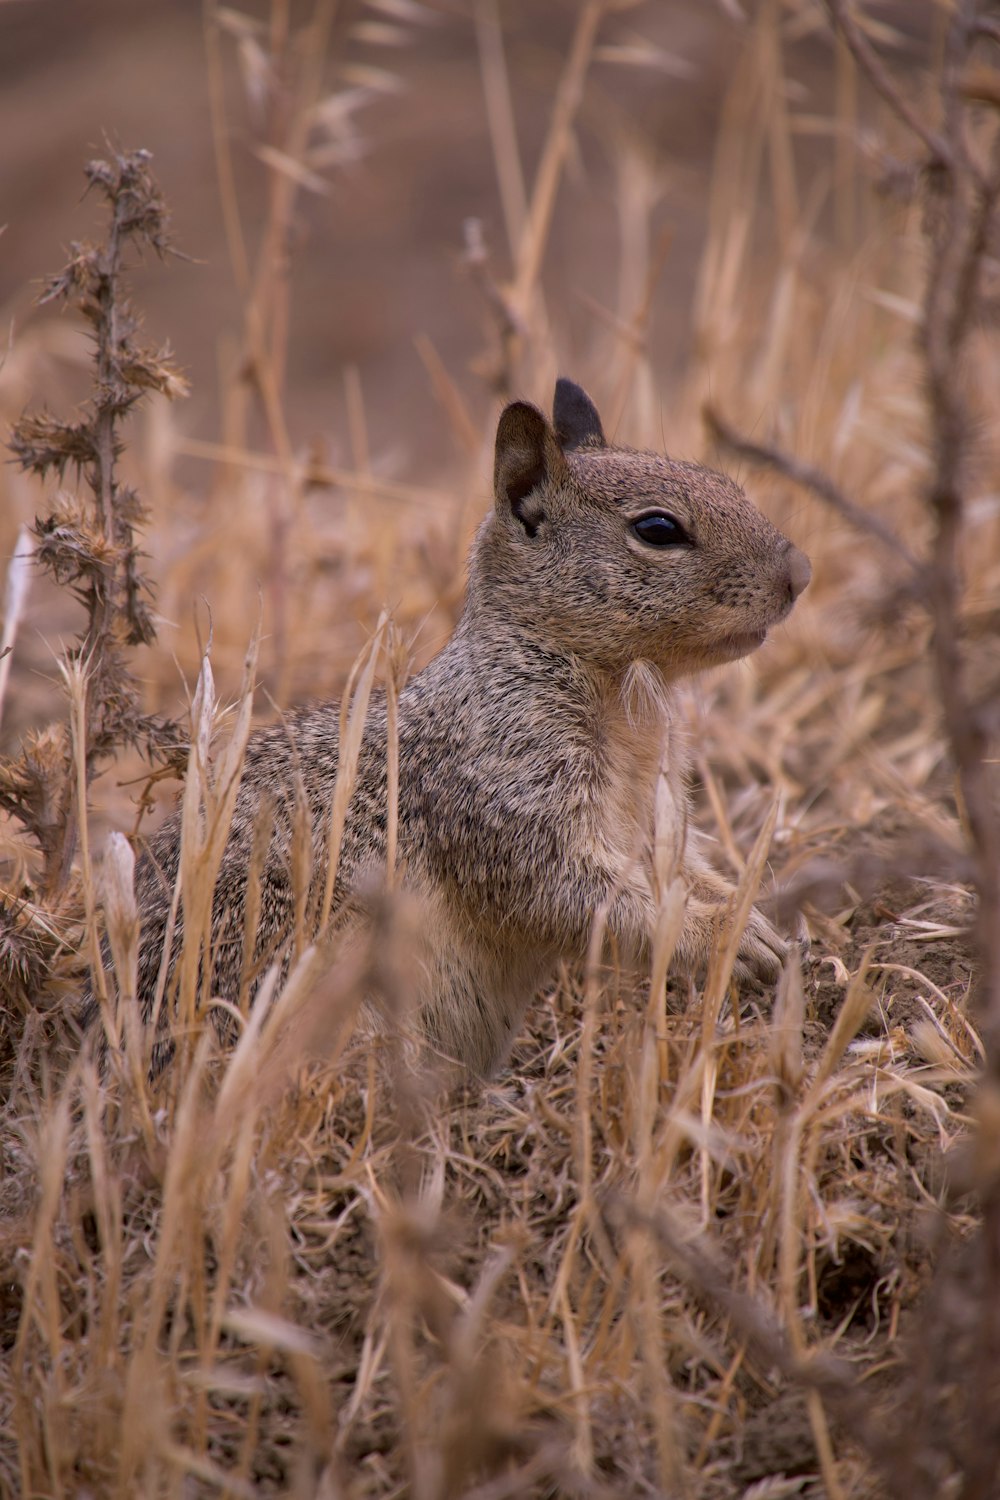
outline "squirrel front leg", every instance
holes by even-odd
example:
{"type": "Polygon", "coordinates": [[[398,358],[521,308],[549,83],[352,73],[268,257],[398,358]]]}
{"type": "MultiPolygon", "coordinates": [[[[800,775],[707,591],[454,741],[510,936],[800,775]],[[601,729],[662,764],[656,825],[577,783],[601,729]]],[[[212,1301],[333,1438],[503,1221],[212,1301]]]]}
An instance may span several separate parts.
{"type": "MultiPolygon", "coordinates": [[[[584,955],[596,913],[603,910],[605,931],[625,963],[640,970],[648,966],[657,908],[652,890],[642,871],[636,869],[626,884],[617,883],[609,872],[590,868],[574,871],[576,877],[563,889],[570,898],[561,920],[574,929],[576,941],[584,955]]],[[[734,888],[695,852],[693,858],[685,858],[681,873],[688,890],[684,921],[675,959],[680,967],[693,972],[704,971],[721,933],[721,918],[734,888]]],[[[733,974],[740,983],[772,984],[778,979],[788,944],[755,906],[739,943],[733,974]]]]}
{"type": "MultiPolygon", "coordinates": [[[[704,970],[721,935],[721,920],[726,905],[733,894],[733,886],[711,867],[700,848],[696,836],[689,834],[682,872],[689,893],[681,937],[677,950],[677,958],[682,966],[693,971],[704,970]]],[[[754,905],[739,943],[733,972],[738,981],[769,985],[777,981],[789,945],[758,908],[754,905]]]]}

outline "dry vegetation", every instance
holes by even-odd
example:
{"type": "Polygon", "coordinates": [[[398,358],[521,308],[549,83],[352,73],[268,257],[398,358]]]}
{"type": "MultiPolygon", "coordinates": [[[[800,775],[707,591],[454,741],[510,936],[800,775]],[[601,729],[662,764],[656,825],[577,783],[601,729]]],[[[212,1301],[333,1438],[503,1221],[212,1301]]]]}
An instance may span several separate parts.
{"type": "MultiPolygon", "coordinates": [[[[709,456],[701,415],[710,396],[715,433],[751,461],[754,497],[813,557],[814,581],[789,624],[755,661],[713,676],[690,692],[702,818],[747,901],[764,873],[808,943],[771,999],[731,993],[727,944],[702,989],[664,981],[664,952],[639,996],[612,973],[567,974],[534,1008],[509,1070],[492,1087],[442,1099],[392,1057],[351,1041],[351,1016],[366,983],[406,1007],[408,909],[389,896],[371,950],[317,977],[307,949],[283,992],[239,1015],[236,1049],[218,1056],[189,958],[174,1065],[151,1081],[148,1036],[131,1008],[137,932],[127,840],[152,794],[140,749],[173,755],[177,673],[141,601],[137,525],[162,618],[187,621],[200,595],[210,607],[170,639],[191,691],[183,878],[189,911],[208,896],[253,707],[262,716],[304,695],[346,691],[358,723],[374,676],[397,683],[404,640],[419,663],[457,616],[463,550],[484,504],[493,419],[482,432],[462,395],[466,377],[422,350],[459,452],[449,486],[423,490],[379,477],[359,386],[348,379],[353,467],[335,471],[292,445],[285,412],[286,235],[298,195],[344,143],[349,104],[321,94],[330,5],[319,0],[304,47],[278,2],[265,29],[220,10],[208,27],[219,175],[245,324],[217,445],[184,442],[157,394],[138,498],[116,475],[123,418],[147,391],[172,391],[177,377],[124,326],[121,258],[138,237],[164,250],[166,228],[145,160],[113,152],[89,174],[110,205],[105,247],[78,247],[56,291],[80,303],[96,334],[95,394],[82,417],[20,420],[13,449],[44,485],[7,473],[7,516],[36,516],[33,564],[9,563],[0,705],[17,702],[19,604],[44,569],[83,596],[80,646],[58,647],[42,727],[3,765],[3,1105],[0,1165],[0,1491],[14,1495],[578,1496],[988,1496],[998,1493],[997,1093],[997,982],[995,704],[1000,683],[1000,446],[987,418],[1000,373],[995,325],[997,28],[970,3],[927,8],[936,78],[892,80],[892,33],[858,31],[845,5],[761,5],[726,104],[696,304],[697,356],[670,409],[672,447],[709,456]],[[259,248],[247,245],[231,171],[219,52],[234,40],[282,86],[259,146],[273,189],[259,248]],[[836,116],[796,115],[780,85],[790,36],[835,25],[836,116]],[[112,1049],[103,1064],[76,1030],[74,996],[106,930],[114,960],[96,984],[112,1049]],[[835,173],[815,189],[796,180],[795,129],[830,133],[835,173]],[[174,460],[193,453],[214,463],[200,493],[179,486],[174,460]],[[232,686],[247,655],[235,712],[222,713],[211,672],[232,686]]],[[[608,6],[583,3],[533,179],[521,179],[496,11],[477,5],[482,66],[511,252],[501,276],[472,226],[466,256],[492,330],[481,368],[493,390],[547,399],[562,356],[542,291],[551,220],[608,6]]],[[[596,322],[587,383],[620,441],[660,446],[660,413],[646,323],[663,257],[649,226],[658,191],[637,154],[628,168],[619,310],[596,322]]],[[[9,354],[4,408],[17,417],[33,361],[50,360],[60,334],[41,317],[9,354]]]]}

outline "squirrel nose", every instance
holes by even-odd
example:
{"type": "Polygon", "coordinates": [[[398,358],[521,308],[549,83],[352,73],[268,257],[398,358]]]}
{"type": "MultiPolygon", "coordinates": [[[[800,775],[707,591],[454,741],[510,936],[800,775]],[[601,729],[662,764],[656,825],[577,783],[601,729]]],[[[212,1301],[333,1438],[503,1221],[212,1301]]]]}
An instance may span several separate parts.
{"type": "Polygon", "coordinates": [[[794,545],[789,544],[786,562],[788,585],[790,599],[793,603],[804,590],[810,581],[812,572],[811,564],[807,556],[794,545]]]}

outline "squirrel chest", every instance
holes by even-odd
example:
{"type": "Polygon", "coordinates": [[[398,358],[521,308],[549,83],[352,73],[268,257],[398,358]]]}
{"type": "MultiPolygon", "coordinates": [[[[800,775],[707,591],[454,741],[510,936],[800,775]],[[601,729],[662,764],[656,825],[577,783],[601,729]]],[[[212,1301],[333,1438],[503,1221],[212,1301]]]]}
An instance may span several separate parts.
{"type": "Polygon", "coordinates": [[[652,840],[652,815],[657,777],[660,773],[668,732],[664,705],[646,706],[642,712],[634,715],[618,695],[602,705],[595,726],[592,775],[587,791],[582,830],[593,855],[626,882],[637,866],[647,864],[652,840]]]}

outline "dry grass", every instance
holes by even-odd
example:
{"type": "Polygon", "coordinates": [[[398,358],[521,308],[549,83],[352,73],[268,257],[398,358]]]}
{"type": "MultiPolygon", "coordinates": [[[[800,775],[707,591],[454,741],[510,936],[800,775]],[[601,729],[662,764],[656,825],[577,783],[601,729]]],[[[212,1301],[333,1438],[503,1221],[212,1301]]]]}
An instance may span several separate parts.
{"type": "MultiPolygon", "coordinates": [[[[252,706],[340,691],[360,724],[374,672],[398,684],[402,638],[423,661],[456,618],[463,551],[486,499],[489,442],[429,343],[424,358],[469,466],[432,492],[382,480],[367,446],[364,395],[352,382],[353,468],[333,471],[293,450],[283,415],[284,225],[309,171],[317,64],[292,80],[262,144],[275,189],[256,269],[240,227],[217,88],[215,128],[234,265],[246,294],[245,346],[217,446],[183,442],[157,407],[157,443],[141,474],[162,615],[186,621],[198,595],[212,603],[211,664],[194,627],[176,632],[173,647],[192,692],[184,858],[187,911],[175,1062],[150,1081],[151,1037],[134,1018],[135,913],[127,842],[99,832],[133,822],[126,795],[104,778],[69,895],[45,902],[34,852],[7,829],[0,952],[10,997],[0,1180],[0,1490],[11,1494],[506,1497],[529,1495],[863,1496],[894,1492],[905,1448],[927,1494],[959,1492],[965,1453],[962,1328],[977,1315],[973,1280],[956,1324],[927,1288],[975,1226],[966,1157],[970,1090],[983,1060],[972,987],[968,841],[928,659],[930,625],[897,557],[777,474],[754,479],[754,497],[812,556],[815,579],[789,624],[759,657],[691,688],[701,816],[747,902],[760,877],[797,891],[810,944],[772,997],[733,996],[725,941],[703,990],[663,980],[675,915],[664,879],[662,930],[648,994],[591,965],[536,1002],[509,1069],[488,1089],[444,1097],[402,1059],[351,1034],[365,982],[407,1007],[407,906],[389,894],[368,952],[301,953],[285,989],[233,1014],[234,1049],[219,1056],[197,992],[197,901],[205,912],[252,706]],[[104,1025],[121,1043],[103,1068],[73,1032],[73,953],[92,951],[102,921],[114,955],[104,1025]],[[175,457],[211,459],[203,496],[177,488],[175,457]],[[233,714],[221,714],[211,672],[231,691],[244,673],[233,714]],[[906,1411],[938,1411],[920,1434],[906,1430],[906,1411]],[[267,439],[255,447],[249,413],[256,399],[267,439]],[[256,656],[261,579],[266,636],[256,656]]],[[[703,399],[817,465],[922,556],[933,532],[922,495],[933,460],[914,344],[922,275],[919,205],[872,201],[859,187],[855,156],[837,147],[838,238],[816,230],[820,199],[799,187],[782,73],[782,23],[811,21],[808,6],[762,7],[732,89],[718,155],[697,306],[698,355],[672,406],[673,447],[699,455],[703,399]]],[[[484,81],[511,244],[511,280],[501,286],[483,255],[472,256],[496,335],[486,361],[492,382],[546,402],[560,356],[540,288],[552,215],[605,6],[584,5],[534,182],[512,162],[510,102],[494,6],[476,6],[484,81]]],[[[646,321],[659,257],[651,225],[657,189],[635,159],[621,169],[628,223],[621,306],[596,328],[592,365],[577,371],[627,442],[661,444],[646,321]]],[[[970,390],[984,393],[973,487],[961,537],[963,641],[982,702],[997,692],[1000,452],[984,416],[1000,375],[1000,345],[985,328],[969,348],[970,390]]],[[[60,336],[39,320],[4,372],[8,408],[20,407],[19,374],[60,336]]],[[[150,652],[142,664],[150,713],[176,701],[174,667],[150,652]]],[[[86,673],[47,712],[74,725],[78,773],[86,737],[86,673]]],[[[270,28],[248,33],[257,50],[302,59],[276,2],[270,28]]],[[[831,133],[849,137],[858,89],[845,52],[831,133]]],[[[16,616],[24,572],[12,564],[4,641],[16,645],[7,701],[17,695],[16,616]]],[[[348,753],[330,828],[330,884],[352,772],[348,753]]],[[[36,505],[8,474],[11,517],[36,505]]],[[[209,19],[210,68],[224,38],[209,19]]]]}

